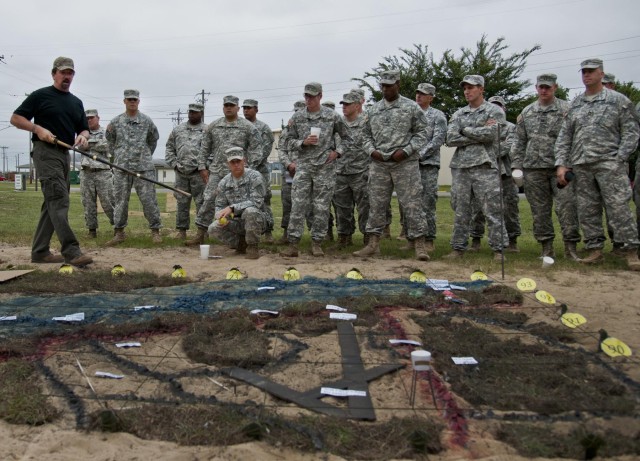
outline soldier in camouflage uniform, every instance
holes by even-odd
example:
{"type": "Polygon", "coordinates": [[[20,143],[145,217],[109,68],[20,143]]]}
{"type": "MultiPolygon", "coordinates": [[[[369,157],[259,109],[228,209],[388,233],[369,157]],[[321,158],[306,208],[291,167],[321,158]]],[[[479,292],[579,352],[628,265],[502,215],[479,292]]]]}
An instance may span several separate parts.
{"type": "Polygon", "coordinates": [[[616,86],[615,82],[616,78],[614,74],[610,73],[605,73],[602,80],[603,86],[611,90],[615,90],[616,86]]]}
{"type": "Polygon", "coordinates": [[[610,224],[614,232],[614,241],[622,243],[630,269],[640,270],[637,252],[640,243],[637,226],[630,209],[631,189],[627,173],[627,160],[636,149],[640,135],[640,129],[633,112],[634,108],[628,98],[617,92],[602,87],[603,63],[601,59],[587,59],[581,63],[582,80],[587,90],[572,101],[555,144],[556,173],[559,186],[568,184],[565,176],[571,166],[575,176],[578,213],[586,248],[591,254],[580,261],[586,264],[599,262],[604,259],[602,251],[605,239],[602,223],[602,204],[604,204],[610,224]]]}
{"type": "MultiPolygon", "coordinates": [[[[258,101],[254,99],[245,99],[242,104],[243,114],[245,118],[256,126],[260,134],[262,142],[262,156],[261,161],[257,167],[257,171],[261,173],[263,177],[267,191],[265,199],[265,203],[272,219],[269,221],[273,223],[273,215],[271,207],[271,199],[272,197],[270,172],[268,166],[268,158],[271,153],[275,139],[271,128],[265,123],[257,119],[258,107],[258,101]]],[[[274,243],[272,233],[274,228],[272,226],[264,232],[263,241],[266,243],[274,243]]]]}
{"type": "Polygon", "coordinates": [[[474,196],[480,200],[488,225],[489,245],[495,253],[495,260],[502,260],[501,251],[508,243],[505,227],[500,212],[500,177],[497,164],[498,147],[497,138],[498,123],[504,124],[506,119],[503,111],[495,105],[484,100],[484,77],[477,75],[466,75],[460,84],[463,89],[468,105],[456,111],[449,122],[447,134],[447,145],[457,147],[450,163],[452,174],[451,205],[455,215],[451,244],[453,250],[447,258],[461,258],[467,248],[469,233],[469,223],[471,215],[471,203],[474,196]]]}
{"type": "MultiPolygon", "coordinates": [[[[288,243],[287,229],[289,223],[292,204],[292,197],[291,197],[293,178],[295,174],[296,164],[294,156],[286,149],[285,140],[288,126],[285,126],[282,130],[277,146],[279,162],[283,165],[283,169],[281,194],[282,208],[282,214],[281,226],[283,229],[283,236],[279,239],[277,243],[283,245],[288,243]]],[[[304,100],[298,100],[294,105],[294,112],[305,108],[305,104],[304,100]]]]}
{"type": "MultiPolygon", "coordinates": [[[[151,118],[139,111],[139,90],[128,89],[124,91],[124,101],[126,108],[126,112],[114,118],[107,127],[106,136],[109,146],[109,150],[113,155],[115,164],[131,171],[137,172],[141,176],[155,180],[155,170],[152,159],[159,137],[157,128],[151,118]]],[[[154,184],[118,170],[114,170],[114,188],[115,198],[114,221],[115,233],[113,239],[107,242],[107,246],[117,245],[125,241],[126,235],[124,230],[128,221],[128,210],[131,188],[135,187],[139,199],[143,208],[144,215],[148,222],[151,230],[153,243],[160,244],[162,240],[159,231],[161,227],[161,219],[154,184]]]]}
{"type": "Polygon", "coordinates": [[[354,92],[344,94],[341,103],[343,107],[344,120],[353,141],[351,148],[345,151],[343,156],[337,160],[337,175],[333,201],[336,212],[336,217],[338,236],[338,248],[344,248],[352,244],[352,236],[356,228],[355,224],[354,209],[358,211],[358,228],[362,234],[366,236],[366,225],[369,213],[368,172],[370,161],[370,157],[364,149],[363,144],[363,131],[366,118],[361,112],[360,95],[354,92]]]}
{"type": "Polygon", "coordinates": [[[245,169],[244,163],[245,153],[243,149],[238,147],[231,147],[225,152],[230,172],[218,183],[215,206],[215,220],[209,227],[209,234],[235,249],[237,254],[246,254],[246,259],[259,259],[258,245],[260,237],[273,222],[265,203],[266,189],[262,174],[252,169],[245,169]]]}
{"type": "Polygon", "coordinates": [[[557,76],[553,74],[542,74],[537,77],[536,89],[539,100],[527,106],[517,118],[516,135],[511,150],[512,170],[524,170],[524,192],[530,206],[533,220],[533,232],[535,239],[542,245],[542,256],[554,257],[553,243],[555,235],[552,213],[554,204],[564,243],[566,258],[577,260],[576,246],[580,239],[575,192],[575,182],[570,183],[565,187],[558,190],[555,171],[554,146],[563,120],[568,110],[569,103],[555,97],[557,76]]]}
{"type": "Polygon", "coordinates": [[[317,256],[324,256],[321,244],[327,233],[329,212],[336,179],[336,161],[351,144],[346,125],[340,116],[334,110],[321,106],[322,84],[315,82],[305,84],[304,93],[306,108],[296,112],[290,120],[285,140],[286,149],[296,157],[292,196],[292,207],[289,225],[287,230],[289,242],[288,248],[279,254],[286,257],[298,257],[298,245],[304,230],[304,219],[312,206],[313,220],[311,232],[312,242],[312,255],[317,256]],[[335,133],[341,136],[341,146],[335,147],[335,133]]]}
{"type": "Polygon", "coordinates": [[[381,72],[380,83],[382,88],[383,100],[376,102],[367,113],[367,119],[364,129],[364,149],[372,159],[369,171],[369,192],[370,208],[366,229],[369,239],[367,246],[361,250],[354,252],[354,256],[368,256],[379,254],[379,242],[386,224],[386,213],[395,186],[400,205],[404,208],[407,225],[407,237],[414,240],[416,258],[420,260],[429,260],[425,238],[427,231],[426,217],[422,203],[422,187],[419,168],[419,151],[426,144],[427,132],[427,122],[424,112],[416,102],[400,95],[400,72],[395,70],[381,72]]]}
{"type": "MultiPolygon", "coordinates": [[[[517,253],[519,250],[517,246],[517,239],[521,234],[521,229],[519,217],[519,191],[511,176],[511,164],[510,151],[515,139],[516,126],[512,122],[505,121],[500,127],[500,157],[503,209],[502,207],[504,221],[509,241],[506,251],[517,253]]],[[[485,228],[485,219],[480,202],[474,197],[472,204],[472,214],[470,226],[470,233],[472,240],[470,251],[478,251],[485,228]]],[[[496,105],[506,112],[506,101],[500,96],[493,96],[487,101],[496,105]]]]}
{"type": "Polygon", "coordinates": [[[174,196],[177,202],[176,221],[177,239],[186,240],[186,233],[190,226],[190,208],[192,198],[195,204],[197,213],[202,205],[205,183],[198,171],[198,157],[201,149],[203,134],[207,127],[202,121],[204,106],[198,103],[189,104],[188,113],[188,121],[179,125],[173,129],[166,143],[165,158],[166,162],[174,169],[176,177],[175,188],[191,193],[191,198],[175,192],[174,196]]]}
{"type": "MultiPolygon", "coordinates": [[[[83,155],[81,164],[80,185],[86,227],[89,229],[89,238],[96,238],[98,225],[97,208],[97,199],[99,198],[101,206],[112,226],[114,221],[113,175],[110,166],[83,155]]],[[[110,156],[108,152],[108,144],[105,138],[105,131],[100,125],[100,118],[97,110],[91,109],[85,111],[89,127],[89,154],[110,162],[110,156]]]]}
{"type": "MultiPolygon", "coordinates": [[[[416,101],[423,111],[427,120],[427,142],[421,149],[419,153],[420,174],[423,192],[422,201],[427,222],[426,248],[429,252],[434,250],[434,241],[436,237],[436,208],[438,188],[438,179],[440,164],[440,148],[446,139],[447,123],[446,117],[442,112],[431,105],[436,93],[436,87],[428,83],[421,83],[416,90],[416,101]]],[[[414,246],[413,241],[409,240],[405,249],[410,249],[414,246]]],[[[403,218],[403,229],[406,229],[406,223],[403,218]]]]}
{"type": "Polygon", "coordinates": [[[238,117],[239,107],[239,100],[236,96],[228,95],[223,98],[223,110],[224,116],[209,124],[203,136],[202,146],[198,160],[198,168],[202,177],[206,184],[202,205],[199,210],[195,221],[198,228],[196,237],[185,242],[186,246],[197,246],[203,244],[208,227],[213,221],[215,210],[215,197],[218,183],[228,172],[225,151],[232,147],[241,147],[245,153],[247,162],[250,168],[257,169],[262,160],[262,139],[258,130],[250,121],[238,117]]]}

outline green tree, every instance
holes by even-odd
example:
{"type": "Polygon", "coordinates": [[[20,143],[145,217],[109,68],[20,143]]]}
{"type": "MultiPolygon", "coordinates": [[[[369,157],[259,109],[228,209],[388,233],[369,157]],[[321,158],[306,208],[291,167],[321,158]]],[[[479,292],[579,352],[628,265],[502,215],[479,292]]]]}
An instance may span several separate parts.
{"type": "Polygon", "coordinates": [[[640,89],[636,87],[632,81],[626,82],[622,82],[616,81],[615,83],[616,85],[615,90],[629,98],[633,102],[634,106],[640,102],[640,89]]]}
{"type": "Polygon", "coordinates": [[[427,45],[414,44],[413,49],[399,49],[403,54],[384,57],[371,71],[365,72],[363,78],[353,78],[361,87],[370,89],[374,100],[379,100],[382,94],[375,81],[380,72],[393,68],[401,71],[401,94],[414,100],[416,86],[422,82],[430,82],[436,86],[437,92],[433,106],[441,110],[449,117],[459,108],[467,104],[458,83],[468,74],[479,74],[485,77],[485,96],[501,95],[508,104],[508,118],[513,121],[531,98],[522,94],[522,90],[532,84],[529,80],[521,78],[528,57],[540,48],[538,44],[523,51],[507,55],[508,46],[502,36],[491,44],[484,34],[476,44],[475,50],[462,47],[459,54],[446,49],[439,61],[435,60],[427,45]]]}

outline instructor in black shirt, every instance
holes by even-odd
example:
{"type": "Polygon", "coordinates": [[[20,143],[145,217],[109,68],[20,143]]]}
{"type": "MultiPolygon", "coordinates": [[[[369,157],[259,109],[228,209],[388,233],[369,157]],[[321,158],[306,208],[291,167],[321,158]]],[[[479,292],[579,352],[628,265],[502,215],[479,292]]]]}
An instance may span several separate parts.
{"type": "Polygon", "coordinates": [[[70,157],[68,151],[53,143],[56,138],[64,142],[85,149],[88,145],[88,125],[82,101],[68,91],[75,75],[73,59],[59,56],[54,62],[52,71],[53,85],[39,89],[30,94],[13,114],[10,121],[16,128],[32,132],[33,146],[32,157],[42,188],[44,199],[39,220],[32,244],[31,261],[35,263],[59,263],[64,262],[81,267],[94,262],[90,256],[82,254],[79,244],[68,220],[70,183],[69,182],[70,157]],[[54,230],[61,244],[61,255],[53,255],[50,250],[50,243],[54,230]]]}

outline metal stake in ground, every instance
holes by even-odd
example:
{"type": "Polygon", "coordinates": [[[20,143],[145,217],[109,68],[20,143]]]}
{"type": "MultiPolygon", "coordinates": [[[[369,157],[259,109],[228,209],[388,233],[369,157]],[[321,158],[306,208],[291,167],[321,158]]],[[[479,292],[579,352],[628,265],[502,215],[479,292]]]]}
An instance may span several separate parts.
{"type": "Polygon", "coordinates": [[[72,150],[82,155],[119,170],[127,174],[166,188],[190,198],[192,195],[187,192],[170,186],[155,180],[142,176],[139,172],[132,171],[94,155],[89,154],[78,149],[77,148],[55,138],[54,139],[54,143],[67,149],[72,150]]]}

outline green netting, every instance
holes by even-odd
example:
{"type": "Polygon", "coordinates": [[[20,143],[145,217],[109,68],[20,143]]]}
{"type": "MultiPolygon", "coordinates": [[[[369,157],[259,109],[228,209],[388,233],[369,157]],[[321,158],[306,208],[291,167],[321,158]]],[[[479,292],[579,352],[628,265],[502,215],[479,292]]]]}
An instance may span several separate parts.
{"type": "MultiPolygon", "coordinates": [[[[253,279],[196,283],[171,287],[141,289],[125,293],[92,293],[67,296],[24,296],[0,303],[0,318],[15,315],[18,319],[10,321],[0,321],[0,334],[6,337],[20,333],[32,333],[45,326],[54,326],[57,322],[51,318],[82,312],[86,316],[82,323],[147,321],[160,313],[195,313],[210,314],[235,308],[279,310],[285,305],[312,301],[331,302],[339,298],[369,295],[380,296],[409,295],[417,297],[425,296],[431,289],[422,284],[399,279],[385,280],[354,280],[346,278],[338,278],[332,280],[307,277],[299,281],[289,282],[276,279],[259,280],[253,279]],[[134,309],[140,306],[155,306],[151,309],[134,309]],[[273,287],[273,289],[258,290],[262,287],[273,287]]],[[[480,289],[491,282],[454,282],[469,289],[480,289]]]]}

